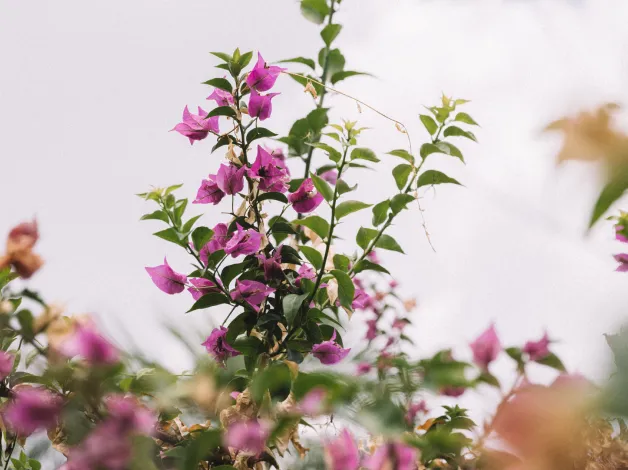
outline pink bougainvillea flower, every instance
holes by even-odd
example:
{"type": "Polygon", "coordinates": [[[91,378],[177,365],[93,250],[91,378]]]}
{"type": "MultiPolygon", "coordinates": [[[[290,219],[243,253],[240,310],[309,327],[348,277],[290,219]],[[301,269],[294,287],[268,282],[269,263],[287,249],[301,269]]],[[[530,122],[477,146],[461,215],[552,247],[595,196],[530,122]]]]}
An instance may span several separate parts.
{"type": "Polygon", "coordinates": [[[209,174],[208,179],[203,179],[199,188],[197,192],[196,199],[192,202],[195,204],[212,204],[216,205],[222,200],[225,194],[218,186],[216,182],[216,175],[209,174]]]}
{"type": "Polygon", "coordinates": [[[338,178],[338,174],[337,170],[332,169],[326,171],[319,175],[320,177],[331,184],[335,185],[337,182],[338,178]]]}
{"type": "Polygon", "coordinates": [[[218,106],[229,106],[234,104],[234,99],[233,95],[229,92],[221,89],[216,88],[207,98],[207,100],[214,100],[218,106]]]}
{"type": "Polygon", "coordinates": [[[364,290],[360,288],[356,288],[355,291],[354,299],[352,303],[352,309],[367,309],[373,305],[373,298],[364,290]]]}
{"type": "Polygon", "coordinates": [[[206,349],[217,361],[222,362],[231,357],[241,355],[238,351],[232,348],[226,341],[226,337],[228,330],[226,327],[222,326],[219,328],[214,329],[208,338],[202,344],[206,349]]]}
{"type": "Polygon", "coordinates": [[[268,119],[272,113],[272,99],[281,93],[269,93],[265,95],[261,95],[254,90],[252,90],[250,96],[248,107],[248,112],[251,117],[258,117],[262,121],[268,119]]]}
{"type": "Polygon", "coordinates": [[[337,363],[344,359],[350,353],[350,348],[345,349],[335,342],[336,334],[335,329],[332,337],[327,341],[313,345],[312,350],[312,354],[323,364],[328,365],[332,365],[337,363]]]}
{"type": "Polygon", "coordinates": [[[526,342],[522,350],[524,353],[528,354],[530,360],[535,361],[542,359],[546,357],[550,354],[549,347],[550,341],[546,332],[541,339],[537,341],[530,341],[526,342]]]}
{"type": "Polygon", "coordinates": [[[277,158],[273,156],[260,146],[258,146],[256,159],[248,172],[249,177],[259,181],[259,188],[264,191],[275,192],[287,192],[289,176],[283,163],[277,158]]]}
{"type": "Polygon", "coordinates": [[[228,229],[227,225],[223,223],[218,223],[213,229],[213,235],[211,239],[199,252],[199,256],[204,264],[207,265],[208,261],[209,255],[219,250],[224,250],[226,244],[230,237],[228,234],[228,229]]]}
{"type": "Polygon", "coordinates": [[[459,387],[449,386],[441,389],[440,392],[442,395],[455,398],[459,397],[465,393],[466,389],[465,387],[459,387]]]}
{"type": "Polygon", "coordinates": [[[370,341],[374,340],[377,336],[378,331],[377,326],[377,319],[371,319],[366,321],[367,327],[367,331],[365,337],[368,341],[370,341]]]}
{"type": "Polygon", "coordinates": [[[364,467],[369,470],[385,470],[394,468],[396,470],[415,470],[417,467],[417,462],[418,454],[416,449],[401,443],[384,444],[376,450],[373,455],[368,458],[364,464],[364,467]]]}
{"type": "Polygon", "coordinates": [[[40,429],[49,429],[56,425],[62,406],[62,401],[61,397],[43,388],[23,388],[14,391],[13,399],[9,402],[4,411],[3,418],[7,425],[11,429],[21,436],[27,436],[40,429]]]}
{"type": "Polygon", "coordinates": [[[323,413],[325,408],[325,400],[327,396],[327,393],[325,389],[321,387],[315,387],[304,396],[299,403],[298,407],[299,411],[305,415],[312,416],[316,416],[323,413]]]}
{"type": "Polygon", "coordinates": [[[195,301],[200,299],[203,296],[209,293],[216,292],[220,292],[220,290],[215,283],[207,279],[203,278],[191,278],[189,280],[192,285],[188,290],[192,296],[195,301]]]}
{"type": "Polygon", "coordinates": [[[360,460],[359,450],[352,435],[347,429],[343,429],[337,438],[326,443],[325,446],[325,456],[326,468],[329,470],[356,470],[359,468],[360,460]]]}
{"type": "Polygon", "coordinates": [[[323,200],[323,196],[317,192],[311,178],[306,178],[301,184],[299,188],[288,196],[289,202],[292,203],[294,210],[299,213],[308,213],[313,211],[320,205],[323,200]]]}
{"type": "Polygon", "coordinates": [[[262,92],[270,90],[274,85],[280,73],[287,69],[276,66],[268,66],[259,52],[258,54],[258,61],[247,77],[246,81],[248,85],[252,90],[256,90],[258,92],[262,92]]]}
{"type": "Polygon", "coordinates": [[[309,265],[303,263],[299,268],[298,272],[298,276],[295,280],[295,285],[300,286],[301,279],[307,279],[313,281],[316,279],[317,275],[316,271],[309,265]]]}
{"type": "Polygon", "coordinates": [[[237,229],[229,240],[225,245],[225,253],[229,254],[234,258],[240,255],[246,255],[253,254],[259,251],[261,244],[262,234],[253,229],[244,229],[238,224],[236,224],[237,229]]]}
{"type": "Polygon", "coordinates": [[[187,279],[185,275],[177,273],[169,266],[166,258],[164,258],[164,264],[158,266],[145,268],[155,285],[164,292],[170,295],[180,293],[184,290],[187,279]]]}
{"type": "Polygon", "coordinates": [[[195,141],[199,141],[204,139],[208,136],[210,132],[219,133],[218,116],[215,116],[208,119],[204,119],[208,113],[198,106],[198,115],[190,113],[188,107],[186,106],[183,112],[182,122],[176,125],[172,130],[176,131],[188,138],[192,145],[195,141]]]}
{"type": "Polygon", "coordinates": [[[125,432],[129,432],[145,434],[150,434],[153,432],[156,418],[153,412],[139,402],[137,398],[131,395],[112,394],[105,397],[105,403],[109,414],[109,418],[118,421],[125,432]]]}
{"type": "Polygon", "coordinates": [[[357,375],[364,375],[370,372],[372,368],[372,367],[369,363],[363,362],[358,364],[357,369],[356,371],[357,375]]]}
{"type": "Polygon", "coordinates": [[[368,259],[374,263],[379,264],[381,263],[381,261],[378,256],[377,252],[375,250],[371,250],[367,255],[368,259]]]}
{"type": "Polygon", "coordinates": [[[0,380],[5,379],[12,371],[14,363],[15,356],[11,354],[4,351],[0,351],[0,380]]]}
{"type": "Polygon", "coordinates": [[[404,318],[395,318],[395,319],[392,324],[392,327],[397,330],[402,331],[410,322],[408,319],[404,318]]]}
{"type": "Polygon", "coordinates": [[[269,430],[267,426],[256,420],[251,420],[247,422],[237,422],[230,425],[226,432],[224,442],[226,446],[232,448],[257,455],[265,449],[267,440],[269,436],[269,430]]]}
{"type": "Polygon", "coordinates": [[[389,283],[389,287],[392,289],[394,289],[398,287],[399,285],[398,281],[395,280],[391,280],[389,283]]]}
{"type": "Polygon", "coordinates": [[[628,253],[622,253],[614,255],[614,259],[618,262],[621,263],[617,266],[616,271],[619,272],[628,272],[628,253]]]}
{"type": "Polygon", "coordinates": [[[279,279],[283,278],[283,271],[281,265],[281,250],[282,246],[279,246],[274,252],[271,256],[267,257],[264,253],[260,253],[257,257],[264,271],[264,276],[266,280],[279,279]]]}
{"type": "Polygon", "coordinates": [[[285,170],[287,175],[290,176],[290,171],[286,164],[286,157],[282,149],[278,148],[276,149],[272,149],[264,145],[264,149],[269,153],[277,160],[276,164],[285,170]]]}
{"type": "Polygon", "coordinates": [[[501,344],[496,332],[494,325],[491,325],[488,329],[479,336],[475,341],[470,344],[471,349],[473,353],[474,362],[483,369],[488,369],[489,364],[495,360],[502,348],[501,344]]]}
{"type": "Polygon", "coordinates": [[[616,240],[626,243],[628,242],[628,237],[626,237],[625,233],[624,235],[625,227],[619,224],[614,226],[616,233],[616,240]]]}
{"type": "Polygon", "coordinates": [[[106,365],[118,363],[120,359],[118,350],[107,340],[99,334],[91,324],[77,324],[72,334],[59,346],[59,352],[66,357],[71,358],[78,356],[91,365],[106,365]]]}
{"type": "Polygon", "coordinates": [[[271,293],[275,292],[275,289],[267,286],[261,282],[249,280],[242,280],[244,281],[236,280],[236,288],[231,293],[231,298],[235,301],[245,302],[253,308],[258,313],[260,309],[260,306],[271,293]]]}
{"type": "Polygon", "coordinates": [[[244,166],[238,169],[235,165],[227,165],[221,164],[216,176],[216,182],[219,189],[230,196],[238,193],[244,188],[244,175],[246,171],[246,167],[244,166]]]}
{"type": "Polygon", "coordinates": [[[409,404],[406,414],[406,422],[411,426],[415,423],[416,417],[419,413],[427,413],[427,407],[425,401],[421,399],[421,401],[409,404]]]}

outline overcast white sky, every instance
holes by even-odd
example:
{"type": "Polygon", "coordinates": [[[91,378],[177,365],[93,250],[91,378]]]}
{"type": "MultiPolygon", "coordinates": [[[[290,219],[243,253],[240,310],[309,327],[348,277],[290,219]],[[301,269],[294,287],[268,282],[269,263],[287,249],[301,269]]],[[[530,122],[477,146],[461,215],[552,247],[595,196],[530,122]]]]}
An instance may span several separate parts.
{"type": "MultiPolygon", "coordinates": [[[[469,342],[493,320],[506,343],[518,344],[541,335],[544,327],[561,342],[557,349],[572,369],[600,378],[599,362],[607,357],[603,336],[625,320],[628,276],[616,274],[611,254],[619,249],[607,224],[585,237],[585,226],[599,182],[592,167],[573,166],[557,169],[552,162],[559,140],[539,133],[544,124],[559,116],[606,101],[628,102],[628,3],[624,0],[566,1],[430,0],[345,0],[338,18],[345,26],[338,41],[351,69],[369,71],[377,77],[348,80],[340,87],[408,124],[416,148],[425,137],[417,116],[423,104],[435,103],[441,92],[473,100],[466,108],[481,124],[478,146],[462,141],[468,165],[436,157],[433,162],[467,187],[443,187],[425,196],[425,215],[437,253],[428,248],[417,211],[404,215],[392,231],[409,255],[382,254],[408,295],[416,296],[420,305],[415,317],[418,352],[469,342]]],[[[186,363],[183,351],[157,325],[165,320],[196,329],[199,336],[211,329],[212,314],[183,314],[191,302],[187,295],[169,297],[154,288],[143,267],[160,263],[166,253],[175,269],[185,271],[187,261],[174,247],[151,236],[159,223],[137,221],[151,207],[133,195],[151,186],[185,182],[184,193],[192,198],[201,178],[218,166],[221,154],[209,155],[210,139],[191,147],[185,138],[167,131],[177,123],[184,105],[206,105],[207,88],[198,84],[216,75],[210,51],[261,49],[268,62],[298,55],[314,56],[320,47],[317,27],[301,18],[296,1],[135,0],[27,2],[0,0],[0,83],[1,235],[18,222],[36,215],[43,235],[38,248],[48,263],[31,281],[48,299],[66,302],[71,312],[94,312],[112,334],[123,324],[141,347],[177,368],[186,363]]],[[[390,123],[368,112],[360,115],[352,103],[337,95],[328,101],[335,106],[334,118],[358,119],[372,129],[363,141],[381,154],[406,143],[390,123]]],[[[312,102],[290,79],[280,80],[271,127],[285,132],[294,119],[305,114],[312,102]]],[[[375,203],[393,191],[393,181],[382,172],[357,174],[364,200],[375,203]]],[[[211,210],[201,219],[211,227],[217,222],[219,212],[211,210]]],[[[361,320],[356,315],[351,328],[359,331],[361,320]]],[[[383,158],[390,169],[398,161],[383,158]]]]}

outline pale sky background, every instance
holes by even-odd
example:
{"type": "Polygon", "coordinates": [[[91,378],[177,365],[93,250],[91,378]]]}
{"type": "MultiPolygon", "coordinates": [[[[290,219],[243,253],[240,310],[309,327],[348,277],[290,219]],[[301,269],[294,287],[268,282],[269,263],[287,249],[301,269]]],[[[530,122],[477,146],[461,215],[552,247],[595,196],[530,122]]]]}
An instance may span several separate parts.
{"type": "MultiPolygon", "coordinates": [[[[346,56],[349,69],[372,72],[377,78],[354,78],[338,86],[408,125],[416,149],[427,138],[417,117],[423,106],[435,103],[442,92],[472,100],[466,109],[480,124],[478,145],[460,140],[468,165],[437,155],[432,163],[463,183],[465,188],[443,186],[423,199],[426,219],[437,253],[432,252],[423,234],[418,211],[406,212],[391,231],[409,254],[380,253],[409,295],[416,296],[420,305],[415,314],[416,355],[445,346],[466,344],[494,321],[505,344],[512,345],[540,337],[546,327],[569,368],[599,379],[607,373],[599,366],[609,359],[603,335],[624,323],[628,294],[628,276],[615,273],[611,254],[621,250],[607,222],[585,236],[585,228],[599,183],[594,167],[573,164],[557,169],[553,161],[560,139],[540,134],[544,124],[560,116],[607,101],[628,102],[628,3],[624,0],[542,1],[454,0],[345,0],[337,18],[345,26],[337,44],[346,56]]],[[[165,253],[175,270],[186,271],[187,259],[172,245],[151,236],[160,223],[137,221],[153,207],[133,195],[150,187],[185,182],[182,194],[193,197],[201,178],[217,168],[223,152],[210,155],[211,138],[191,147],[185,138],[169,131],[179,120],[184,105],[210,107],[205,98],[210,91],[199,83],[220,74],[209,51],[261,50],[268,62],[300,55],[314,57],[321,45],[317,27],[301,18],[296,1],[128,0],[63,0],[31,2],[0,0],[0,81],[1,235],[18,222],[37,215],[42,235],[38,249],[48,263],[30,282],[50,300],[65,302],[71,313],[93,312],[108,332],[123,344],[122,324],[141,348],[178,370],[189,363],[184,351],[159,325],[167,321],[189,329],[194,338],[208,333],[222,314],[205,312],[183,313],[192,303],[188,295],[168,296],[155,289],[143,267],[160,264],[165,253]]],[[[353,103],[337,95],[327,102],[334,106],[333,119],[356,119],[373,130],[364,135],[363,144],[376,149],[389,169],[400,162],[383,152],[406,146],[405,138],[388,122],[371,113],[359,114],[353,103]]],[[[312,107],[312,102],[291,79],[279,80],[270,127],[283,133],[312,107]]],[[[376,203],[393,192],[394,181],[384,171],[354,174],[364,200],[376,203]]],[[[363,318],[356,316],[349,327],[354,341],[361,335],[363,318]]],[[[201,220],[211,227],[219,220],[218,210],[209,210],[201,220]]],[[[366,212],[342,230],[347,234],[370,216],[366,212]]],[[[501,359],[496,370],[508,370],[508,360],[501,359]]]]}

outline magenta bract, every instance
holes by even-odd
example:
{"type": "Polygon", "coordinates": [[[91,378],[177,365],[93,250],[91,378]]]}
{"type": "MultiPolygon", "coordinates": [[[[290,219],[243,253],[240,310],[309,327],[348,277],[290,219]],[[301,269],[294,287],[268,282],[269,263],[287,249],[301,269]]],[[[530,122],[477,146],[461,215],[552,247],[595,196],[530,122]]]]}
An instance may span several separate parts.
{"type": "Polygon", "coordinates": [[[184,290],[187,279],[185,275],[177,273],[169,266],[166,258],[164,258],[164,264],[158,266],[145,268],[154,284],[162,291],[170,295],[179,293],[184,290]]]}

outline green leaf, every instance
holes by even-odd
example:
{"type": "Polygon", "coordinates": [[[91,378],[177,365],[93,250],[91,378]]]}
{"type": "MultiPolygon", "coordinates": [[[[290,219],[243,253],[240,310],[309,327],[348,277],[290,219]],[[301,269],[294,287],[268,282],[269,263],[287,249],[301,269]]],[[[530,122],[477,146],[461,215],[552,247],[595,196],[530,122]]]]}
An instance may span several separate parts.
{"type": "Polygon", "coordinates": [[[335,269],[330,272],[336,279],[338,282],[338,296],[341,305],[345,307],[350,309],[355,295],[355,287],[351,279],[348,274],[340,270],[335,269]]]}
{"type": "Polygon", "coordinates": [[[350,214],[358,211],[372,206],[373,205],[358,201],[354,200],[350,200],[341,203],[336,207],[335,214],[336,219],[339,220],[344,217],[350,214]]]}
{"type": "Polygon", "coordinates": [[[387,153],[390,155],[396,156],[405,160],[411,164],[414,164],[415,160],[413,156],[407,151],[402,149],[398,149],[387,153]]]}
{"type": "Polygon", "coordinates": [[[189,233],[194,225],[198,219],[202,217],[203,214],[200,214],[191,218],[183,225],[182,230],[183,233],[189,233]]]}
{"type": "Polygon", "coordinates": [[[403,250],[393,237],[390,236],[383,233],[375,245],[376,247],[387,250],[394,251],[401,253],[405,253],[403,250]]]}
{"type": "Polygon", "coordinates": [[[334,73],[331,77],[331,84],[335,84],[348,78],[353,76],[366,75],[370,76],[370,74],[369,73],[354,71],[341,71],[334,73]]]}
{"type": "Polygon", "coordinates": [[[304,17],[310,21],[317,24],[322,24],[327,16],[330,12],[330,10],[327,4],[326,0],[301,0],[301,12],[304,17]]]}
{"type": "Polygon", "coordinates": [[[187,237],[181,237],[179,233],[173,228],[169,228],[155,233],[153,235],[176,244],[180,246],[185,246],[187,241],[187,237]]]}
{"type": "Polygon", "coordinates": [[[323,143],[315,143],[310,146],[323,150],[324,151],[325,151],[331,160],[337,163],[341,160],[342,156],[342,155],[339,151],[327,144],[323,143]]]}
{"type": "Polygon", "coordinates": [[[378,226],[386,220],[388,214],[388,210],[390,207],[390,200],[384,200],[374,206],[372,210],[373,216],[372,222],[374,226],[378,226]]]}
{"type": "Polygon", "coordinates": [[[325,44],[329,47],[335,39],[339,34],[342,28],[342,26],[338,24],[329,24],[324,27],[320,34],[325,44]]]}
{"type": "Polygon", "coordinates": [[[214,78],[204,82],[202,83],[228,92],[231,93],[233,92],[233,87],[232,85],[227,79],[223,78],[214,78]]]}
{"type": "Polygon", "coordinates": [[[378,163],[380,160],[373,151],[367,148],[354,148],[351,153],[351,160],[356,160],[360,159],[378,163]]]}
{"type": "Polygon", "coordinates": [[[361,260],[355,267],[354,272],[357,274],[363,271],[369,270],[383,273],[390,274],[388,270],[380,265],[372,262],[366,259],[361,260]]]}
{"type": "Polygon", "coordinates": [[[461,151],[455,146],[454,145],[447,142],[439,142],[435,144],[435,145],[441,149],[442,153],[443,153],[459,158],[464,164],[464,158],[461,151]]]}
{"type": "Polygon", "coordinates": [[[261,202],[267,200],[275,200],[283,203],[285,204],[289,203],[287,198],[284,194],[277,192],[268,192],[262,194],[257,197],[257,202],[261,202]]]}
{"type": "Polygon", "coordinates": [[[454,136],[457,137],[464,137],[473,141],[477,142],[477,139],[473,133],[469,131],[466,131],[456,126],[450,126],[445,129],[443,134],[445,138],[446,137],[454,136]]]}
{"type": "Polygon", "coordinates": [[[323,261],[323,255],[317,250],[309,246],[300,246],[299,249],[313,266],[317,269],[321,269],[323,261]]]}
{"type": "Polygon", "coordinates": [[[435,135],[438,129],[438,125],[437,124],[431,116],[420,114],[419,116],[421,121],[426,129],[430,135],[435,135]]]}
{"type": "Polygon", "coordinates": [[[592,227],[599,219],[609,209],[611,205],[621,197],[628,188],[628,164],[626,164],[621,167],[617,168],[613,173],[610,180],[604,187],[599,196],[595,204],[593,212],[589,223],[589,227],[592,227]]]}
{"type": "Polygon", "coordinates": [[[169,219],[167,214],[162,210],[157,210],[153,212],[152,213],[143,215],[140,220],[160,220],[169,223],[169,219]]]}
{"type": "Polygon", "coordinates": [[[206,118],[208,118],[216,116],[225,116],[234,118],[237,117],[236,111],[232,108],[229,106],[222,106],[216,108],[209,112],[206,118]]]}
{"type": "Polygon", "coordinates": [[[250,62],[253,56],[253,52],[249,51],[241,55],[240,59],[238,60],[238,64],[240,68],[241,69],[242,69],[247,66],[250,62]]]}
{"type": "Polygon", "coordinates": [[[419,176],[417,184],[417,189],[423,186],[441,184],[449,183],[454,184],[461,185],[458,181],[454,179],[449,177],[443,173],[439,171],[435,170],[427,170],[419,176]]]}
{"type": "Polygon", "coordinates": [[[336,254],[333,258],[333,262],[336,269],[339,269],[345,272],[349,270],[349,268],[351,261],[347,256],[340,254],[336,254]]]}
{"type": "Polygon", "coordinates": [[[329,224],[326,220],[319,216],[315,215],[310,216],[299,220],[294,220],[292,223],[296,225],[302,225],[314,231],[317,235],[323,239],[327,238],[330,228],[329,224]]]}
{"type": "Polygon", "coordinates": [[[324,180],[320,177],[313,173],[311,173],[311,177],[314,185],[317,190],[323,197],[327,202],[331,202],[334,197],[334,192],[329,184],[324,180]]]}
{"type": "Polygon", "coordinates": [[[297,315],[304,301],[309,297],[309,293],[307,293],[298,295],[296,294],[290,294],[285,296],[282,300],[283,312],[289,326],[293,325],[297,315]]]}
{"type": "Polygon", "coordinates": [[[219,293],[209,293],[204,295],[197,301],[193,305],[188,311],[188,313],[196,310],[209,308],[217,305],[226,304],[230,303],[229,299],[224,295],[219,293]]]}
{"type": "Polygon", "coordinates": [[[471,125],[479,126],[479,124],[468,114],[464,112],[460,112],[455,116],[454,121],[457,121],[465,123],[471,125]]]}
{"type": "Polygon", "coordinates": [[[358,245],[364,250],[366,250],[367,246],[377,235],[379,231],[369,228],[361,227],[358,231],[356,237],[356,241],[358,245]]]}
{"type": "Polygon", "coordinates": [[[338,195],[342,195],[355,190],[359,186],[356,184],[353,186],[349,186],[343,179],[339,179],[336,184],[338,195]]]}
{"type": "Polygon", "coordinates": [[[192,233],[191,237],[192,237],[193,244],[196,250],[199,251],[210,241],[213,235],[213,231],[206,227],[197,227],[192,233]]]}
{"type": "Polygon", "coordinates": [[[223,282],[224,286],[228,289],[232,281],[239,275],[243,272],[245,268],[248,264],[248,260],[240,263],[236,263],[225,267],[222,271],[220,276],[223,282]]]}
{"type": "Polygon", "coordinates": [[[235,143],[236,141],[234,137],[230,135],[224,135],[220,137],[217,140],[216,144],[212,147],[211,151],[212,153],[217,150],[217,149],[227,145],[230,143],[235,143]]]}
{"type": "Polygon", "coordinates": [[[406,208],[409,203],[415,200],[415,197],[411,195],[406,193],[401,193],[403,194],[398,194],[393,197],[390,204],[393,214],[397,214],[406,208]]]}
{"type": "Polygon", "coordinates": [[[248,132],[246,139],[248,144],[255,140],[262,138],[267,138],[276,136],[277,134],[265,128],[257,127],[248,132]]]}
{"type": "Polygon", "coordinates": [[[219,58],[225,62],[227,62],[227,63],[232,61],[232,57],[227,54],[220,52],[211,52],[209,53],[219,58]]]}
{"type": "Polygon", "coordinates": [[[340,50],[336,48],[329,51],[330,52],[326,55],[327,50],[324,48],[320,50],[318,60],[319,58],[319,64],[322,67],[327,69],[329,76],[332,76],[339,72],[343,70],[346,62],[344,57],[340,50]],[[325,56],[327,57],[325,62],[325,56]]]}
{"type": "Polygon", "coordinates": [[[238,338],[233,342],[233,348],[237,350],[241,353],[246,356],[251,356],[256,358],[258,354],[262,351],[263,347],[263,343],[257,337],[251,336],[244,337],[238,338]]]}
{"type": "Polygon", "coordinates": [[[535,362],[555,369],[564,372],[567,370],[561,360],[553,353],[550,352],[548,355],[541,359],[536,360],[535,362]]]}
{"type": "Polygon", "coordinates": [[[420,151],[420,155],[422,159],[424,159],[429,155],[435,153],[445,153],[442,148],[435,144],[430,143],[426,143],[421,146],[420,151]]]}
{"type": "Polygon", "coordinates": [[[412,171],[412,165],[406,164],[400,164],[393,169],[392,173],[396,183],[399,190],[402,190],[406,186],[409,176],[412,171]]]}
{"type": "Polygon", "coordinates": [[[294,57],[296,58],[286,59],[278,62],[281,63],[299,63],[305,65],[309,67],[313,70],[315,70],[315,61],[312,59],[301,57],[294,57]]]}

